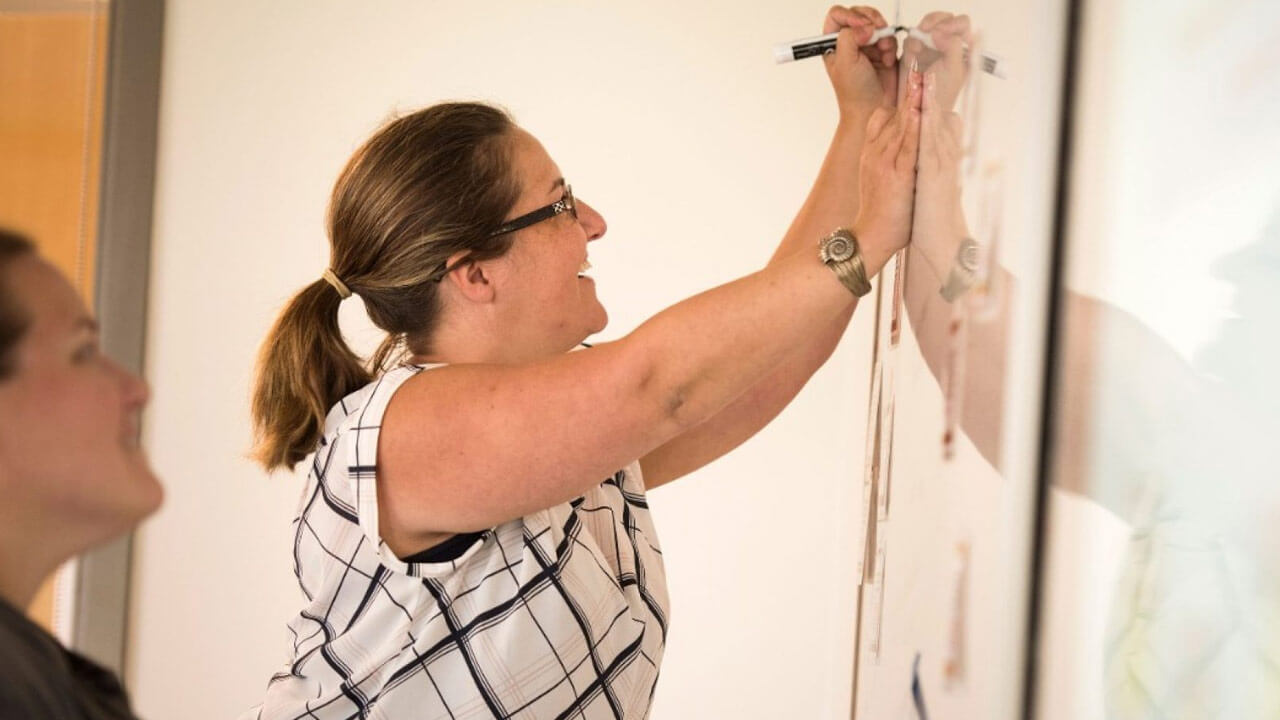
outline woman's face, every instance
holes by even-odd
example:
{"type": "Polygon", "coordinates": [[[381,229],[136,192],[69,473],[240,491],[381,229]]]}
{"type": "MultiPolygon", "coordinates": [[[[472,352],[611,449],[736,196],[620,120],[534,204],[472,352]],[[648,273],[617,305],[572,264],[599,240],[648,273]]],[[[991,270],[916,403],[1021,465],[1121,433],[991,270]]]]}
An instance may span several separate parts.
{"type": "Polygon", "coordinates": [[[161,504],[162,489],[138,443],[139,416],[149,394],[143,382],[100,353],[96,325],[75,291],[56,269],[33,254],[11,260],[1,271],[5,288],[30,321],[14,353],[13,372],[0,381],[0,491],[10,512],[4,513],[6,522],[31,523],[32,532],[56,529],[58,537],[74,545],[89,545],[125,532],[161,504]]]}
{"type": "MultiPolygon", "coordinates": [[[[563,352],[575,346],[588,336],[603,330],[607,323],[607,313],[597,297],[594,280],[583,274],[588,257],[588,243],[601,237],[607,229],[602,216],[580,198],[576,202],[578,219],[566,212],[516,232],[511,250],[500,260],[510,303],[503,304],[504,325],[531,354],[539,355],[563,352]]],[[[513,157],[522,192],[509,217],[516,217],[559,200],[565,195],[564,180],[559,169],[538,141],[526,132],[518,129],[515,133],[513,157]]]]}

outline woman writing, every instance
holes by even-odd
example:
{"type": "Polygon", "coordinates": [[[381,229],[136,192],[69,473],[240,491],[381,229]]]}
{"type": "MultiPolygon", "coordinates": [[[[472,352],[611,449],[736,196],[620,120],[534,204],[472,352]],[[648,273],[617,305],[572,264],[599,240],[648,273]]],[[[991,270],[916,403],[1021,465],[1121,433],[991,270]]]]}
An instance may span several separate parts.
{"type": "Polygon", "coordinates": [[[884,21],[875,10],[832,8],[825,29],[842,32],[837,52],[825,59],[840,110],[840,123],[812,191],[766,268],[674,305],[617,341],[570,353],[608,320],[587,270],[589,246],[607,233],[604,218],[578,198],[538,141],[495,108],[466,102],[437,105],[393,121],[358,150],[337,181],[329,212],[330,268],[289,303],[264,344],[253,405],[260,461],[271,470],[311,459],[296,523],[295,562],[306,605],[291,622],[291,657],[250,717],[644,717],[648,712],[662,656],[668,611],[661,555],[644,494],[725,454],[770,422],[832,352],[871,276],[907,241],[919,125],[920,79],[913,74],[898,109],[886,106],[897,93],[893,40],[858,49],[884,21]],[[346,346],[337,325],[338,305],[356,293],[388,338],[366,368],[346,346]]]}

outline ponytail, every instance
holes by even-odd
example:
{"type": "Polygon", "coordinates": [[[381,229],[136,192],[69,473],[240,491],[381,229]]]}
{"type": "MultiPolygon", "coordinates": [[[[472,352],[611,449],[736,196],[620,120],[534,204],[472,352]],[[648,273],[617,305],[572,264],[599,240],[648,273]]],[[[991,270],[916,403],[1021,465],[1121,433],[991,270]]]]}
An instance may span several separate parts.
{"type": "Polygon", "coordinates": [[[337,322],[340,294],[323,279],[304,288],[285,308],[260,350],[252,407],[255,442],[252,456],[268,470],[297,464],[315,449],[323,434],[325,417],[334,403],[363,386],[405,353],[429,354],[432,333],[439,319],[438,271],[460,252],[473,259],[497,258],[508,251],[513,241],[511,233],[496,233],[519,198],[520,186],[512,161],[516,127],[503,109],[478,103],[456,102],[436,104],[395,120],[376,132],[350,159],[335,184],[328,212],[329,270],[351,291],[359,295],[372,323],[389,334],[366,367],[345,343],[337,322]]]}
{"type": "Polygon", "coordinates": [[[326,416],[330,408],[342,398],[371,381],[372,376],[345,342],[338,324],[338,309],[342,298],[325,280],[317,280],[298,293],[282,312],[260,349],[252,407],[255,443],[252,455],[268,472],[283,467],[292,468],[314,450],[322,435],[326,416]]]}

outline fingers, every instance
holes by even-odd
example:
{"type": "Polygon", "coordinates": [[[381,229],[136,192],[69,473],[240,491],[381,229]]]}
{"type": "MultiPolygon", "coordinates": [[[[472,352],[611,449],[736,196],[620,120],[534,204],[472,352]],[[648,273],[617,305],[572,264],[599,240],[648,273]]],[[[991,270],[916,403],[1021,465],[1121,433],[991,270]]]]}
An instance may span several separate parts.
{"type": "Polygon", "coordinates": [[[917,108],[909,108],[902,126],[904,136],[895,160],[895,165],[899,171],[907,172],[915,169],[917,161],[920,141],[920,131],[921,115],[917,108]]]}
{"type": "Polygon", "coordinates": [[[833,33],[850,24],[850,17],[851,13],[843,6],[835,5],[829,9],[824,19],[823,28],[823,34],[828,34],[833,33]]]}
{"type": "Polygon", "coordinates": [[[938,50],[948,54],[954,49],[961,49],[969,43],[971,32],[971,23],[968,15],[955,15],[940,21],[925,32],[929,32],[938,50]]]}
{"type": "Polygon", "coordinates": [[[941,120],[936,98],[937,76],[936,72],[929,72],[924,75],[924,87],[921,105],[921,124],[918,163],[922,172],[929,170],[940,170],[943,162],[940,145],[940,130],[941,120]]]}
{"type": "Polygon", "coordinates": [[[938,123],[937,100],[936,96],[937,76],[936,71],[931,71],[924,74],[923,79],[923,89],[921,102],[922,124],[922,132],[928,132],[936,127],[938,123]]]}
{"type": "Polygon", "coordinates": [[[846,68],[853,68],[864,62],[870,64],[870,59],[865,59],[859,48],[859,28],[846,26],[838,31],[835,53],[829,52],[823,55],[823,60],[830,72],[835,66],[842,66],[846,68]]]}
{"type": "Polygon", "coordinates": [[[898,97],[899,75],[897,68],[892,68],[878,70],[878,75],[881,81],[883,102],[891,107],[896,107],[898,97]]]}
{"type": "Polygon", "coordinates": [[[897,51],[896,37],[883,38],[872,45],[868,45],[875,30],[887,26],[887,22],[879,11],[874,8],[866,6],[856,6],[847,8],[842,6],[833,6],[829,10],[824,23],[824,33],[836,33],[847,27],[854,30],[855,44],[877,68],[891,67],[896,61],[897,51]]]}
{"type": "Polygon", "coordinates": [[[922,172],[931,171],[941,172],[954,170],[961,155],[961,140],[963,123],[958,114],[952,112],[939,101],[938,96],[939,77],[936,70],[925,74],[922,101],[919,156],[918,163],[922,172]]]}
{"type": "Polygon", "coordinates": [[[931,71],[924,74],[923,81],[923,91],[921,101],[921,105],[922,113],[927,116],[934,114],[937,109],[937,75],[936,71],[931,71]]]}
{"type": "MultiPolygon", "coordinates": [[[[918,30],[928,35],[932,34],[937,26],[953,17],[950,12],[934,11],[925,15],[916,26],[918,30]]],[[[909,53],[914,56],[919,56],[925,54],[931,49],[917,37],[909,36],[904,44],[904,53],[909,53]]]]}
{"type": "MultiPolygon", "coordinates": [[[[863,51],[879,69],[891,67],[897,62],[897,41],[895,36],[890,36],[882,38],[873,45],[863,47],[863,51]]],[[[850,9],[855,13],[864,18],[870,28],[874,30],[887,27],[888,23],[878,9],[868,6],[855,6],[850,9]]]]}
{"type": "Polygon", "coordinates": [[[898,47],[896,36],[890,35],[879,40],[873,45],[863,47],[862,51],[870,58],[877,69],[885,69],[894,67],[897,63],[898,47]]]}
{"type": "Polygon", "coordinates": [[[824,32],[837,35],[835,51],[826,53],[824,60],[829,76],[836,88],[837,96],[843,107],[859,107],[868,109],[881,104],[893,104],[897,93],[897,80],[895,75],[897,60],[897,40],[891,36],[871,44],[871,38],[877,29],[887,27],[887,21],[877,9],[866,6],[847,7],[836,5],[828,10],[824,23],[824,32]],[[873,90],[869,83],[878,80],[879,92],[873,90]]]}
{"type": "Polygon", "coordinates": [[[934,11],[925,15],[917,25],[919,29],[927,33],[931,32],[936,26],[948,20],[953,17],[952,13],[940,11],[934,11]]]}
{"type": "Polygon", "coordinates": [[[919,74],[920,66],[918,58],[909,55],[905,53],[902,59],[902,66],[899,71],[899,81],[897,85],[896,100],[896,106],[903,106],[906,102],[911,89],[912,78],[919,74]]]}
{"type": "Polygon", "coordinates": [[[895,160],[896,167],[901,171],[914,169],[918,155],[920,138],[921,122],[922,79],[918,72],[912,73],[905,102],[898,110],[898,124],[901,137],[895,160]]]}
{"type": "Polygon", "coordinates": [[[874,110],[868,121],[866,133],[867,143],[874,143],[878,141],[880,136],[889,122],[894,116],[893,110],[885,106],[880,106],[874,110]]]}
{"type": "MultiPolygon", "coordinates": [[[[908,135],[919,136],[919,131],[921,88],[922,81],[919,73],[910,73],[907,84],[908,88],[902,102],[895,110],[883,107],[878,109],[872,116],[868,124],[867,142],[877,147],[886,155],[894,157],[901,153],[903,146],[910,142],[914,144],[918,138],[908,139],[908,135]]],[[[916,149],[910,151],[914,162],[916,149]]]]}
{"type": "Polygon", "coordinates": [[[884,27],[888,25],[887,21],[883,16],[878,9],[868,6],[855,6],[850,9],[860,14],[869,19],[875,27],[884,27]]]}
{"type": "Polygon", "coordinates": [[[852,9],[837,5],[830,8],[824,21],[823,30],[824,34],[839,32],[846,28],[853,28],[856,40],[855,47],[860,46],[868,41],[876,26],[868,16],[857,12],[852,9]]]}

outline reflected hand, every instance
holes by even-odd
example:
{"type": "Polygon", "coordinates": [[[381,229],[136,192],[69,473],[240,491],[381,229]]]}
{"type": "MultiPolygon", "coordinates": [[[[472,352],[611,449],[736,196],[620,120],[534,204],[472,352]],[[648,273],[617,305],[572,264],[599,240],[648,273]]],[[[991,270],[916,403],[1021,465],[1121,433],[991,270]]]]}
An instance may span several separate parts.
{"type": "Polygon", "coordinates": [[[896,109],[882,106],[873,111],[867,127],[867,139],[860,158],[860,210],[853,229],[860,239],[880,243],[872,257],[868,258],[869,272],[874,272],[896,252],[906,245],[910,237],[913,201],[920,141],[922,84],[920,73],[909,73],[908,90],[903,102],[896,109]]]}
{"type": "Polygon", "coordinates": [[[915,191],[915,209],[911,233],[911,243],[922,255],[940,284],[946,276],[961,243],[967,235],[961,202],[960,166],[962,158],[962,121],[956,113],[950,111],[939,98],[942,82],[939,71],[932,71],[924,75],[918,169],[915,191]]]}
{"type": "Polygon", "coordinates": [[[930,37],[936,49],[931,48],[915,37],[909,37],[904,43],[902,64],[910,68],[913,59],[921,72],[934,71],[938,77],[937,101],[942,110],[952,110],[969,77],[970,49],[973,39],[969,16],[936,11],[924,16],[915,28],[930,37]]]}
{"type": "Polygon", "coordinates": [[[897,96],[897,40],[893,37],[883,38],[874,45],[864,46],[876,29],[887,26],[887,22],[877,9],[864,6],[845,7],[835,6],[829,10],[824,23],[824,34],[838,32],[837,49],[823,58],[831,82],[835,91],[841,116],[864,121],[877,106],[892,105],[897,96]]]}

